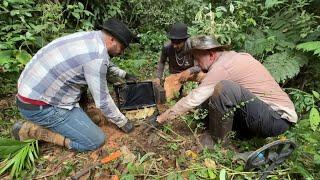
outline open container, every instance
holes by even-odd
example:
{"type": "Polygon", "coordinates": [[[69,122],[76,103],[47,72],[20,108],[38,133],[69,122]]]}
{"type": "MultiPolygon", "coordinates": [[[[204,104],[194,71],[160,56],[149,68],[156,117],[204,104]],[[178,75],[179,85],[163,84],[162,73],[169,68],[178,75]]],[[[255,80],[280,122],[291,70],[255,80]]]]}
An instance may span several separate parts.
{"type": "Polygon", "coordinates": [[[149,117],[158,112],[155,95],[154,88],[152,81],[144,81],[142,82],[130,82],[114,85],[115,89],[118,107],[124,113],[127,118],[131,120],[134,119],[143,119],[149,117]]]}

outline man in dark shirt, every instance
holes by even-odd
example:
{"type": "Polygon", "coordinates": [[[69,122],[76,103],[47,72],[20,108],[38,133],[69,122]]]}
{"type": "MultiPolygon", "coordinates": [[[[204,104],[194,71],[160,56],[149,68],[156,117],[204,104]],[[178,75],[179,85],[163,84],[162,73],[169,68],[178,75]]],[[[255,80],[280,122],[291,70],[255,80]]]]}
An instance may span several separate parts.
{"type": "MultiPolygon", "coordinates": [[[[192,55],[185,55],[184,53],[190,49],[190,42],[189,38],[190,36],[187,31],[187,27],[184,23],[178,22],[174,24],[173,24],[169,32],[168,33],[168,38],[170,39],[170,43],[166,44],[162,49],[161,55],[159,61],[157,71],[157,80],[156,80],[158,84],[163,84],[163,75],[165,64],[167,61],[169,65],[169,73],[172,74],[177,74],[189,69],[190,71],[189,75],[197,73],[201,71],[201,70],[198,66],[194,66],[194,60],[192,55]]],[[[171,79],[176,79],[174,78],[168,78],[171,79]]],[[[167,79],[166,77],[166,81],[167,83],[167,79]]],[[[166,91],[170,91],[168,90],[166,89],[166,91]]]]}

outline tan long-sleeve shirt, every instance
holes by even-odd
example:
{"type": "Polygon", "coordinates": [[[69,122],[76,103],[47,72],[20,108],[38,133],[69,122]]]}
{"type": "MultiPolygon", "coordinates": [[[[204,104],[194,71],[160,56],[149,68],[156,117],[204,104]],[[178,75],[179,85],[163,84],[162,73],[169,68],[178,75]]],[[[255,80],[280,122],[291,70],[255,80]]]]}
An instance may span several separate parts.
{"type": "Polygon", "coordinates": [[[239,53],[232,51],[224,51],[218,59],[211,66],[207,74],[197,89],[195,89],[187,96],[178,101],[174,106],[158,117],[158,121],[162,122],[167,120],[171,120],[184,113],[198,106],[206,100],[213,94],[215,85],[222,80],[230,80],[235,82],[247,89],[260,99],[268,104],[284,118],[291,122],[297,122],[297,115],[295,111],[294,105],[286,93],[282,89],[263,65],[249,54],[245,53],[239,53]]]}

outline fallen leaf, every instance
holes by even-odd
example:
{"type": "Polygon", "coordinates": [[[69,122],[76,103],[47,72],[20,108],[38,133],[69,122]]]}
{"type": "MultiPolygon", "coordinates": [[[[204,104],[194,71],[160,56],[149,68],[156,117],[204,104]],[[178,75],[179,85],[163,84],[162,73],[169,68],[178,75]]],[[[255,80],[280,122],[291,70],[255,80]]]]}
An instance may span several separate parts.
{"type": "Polygon", "coordinates": [[[123,163],[127,163],[132,162],[136,159],[136,156],[129,150],[127,146],[122,146],[120,149],[123,155],[123,163]]]}
{"type": "Polygon", "coordinates": [[[194,152],[191,150],[187,150],[185,153],[186,156],[194,160],[195,159],[199,156],[194,152]]]}
{"type": "Polygon", "coordinates": [[[204,160],[204,164],[207,168],[216,169],[216,164],[214,160],[207,158],[204,160]]]}

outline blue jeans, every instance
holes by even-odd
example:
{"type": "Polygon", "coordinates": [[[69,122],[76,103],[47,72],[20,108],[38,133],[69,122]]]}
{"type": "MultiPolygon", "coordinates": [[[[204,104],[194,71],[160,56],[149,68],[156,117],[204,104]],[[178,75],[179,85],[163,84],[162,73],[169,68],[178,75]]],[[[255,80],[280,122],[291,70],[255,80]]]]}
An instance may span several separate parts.
{"type": "Polygon", "coordinates": [[[64,109],[53,106],[40,110],[26,110],[19,108],[20,112],[22,116],[31,121],[41,126],[49,129],[54,132],[58,133],[70,139],[70,143],[69,146],[73,149],[80,152],[94,150],[104,144],[105,139],[105,135],[103,131],[95,124],[92,121],[82,109],[75,107],[71,110],[64,109]]]}

